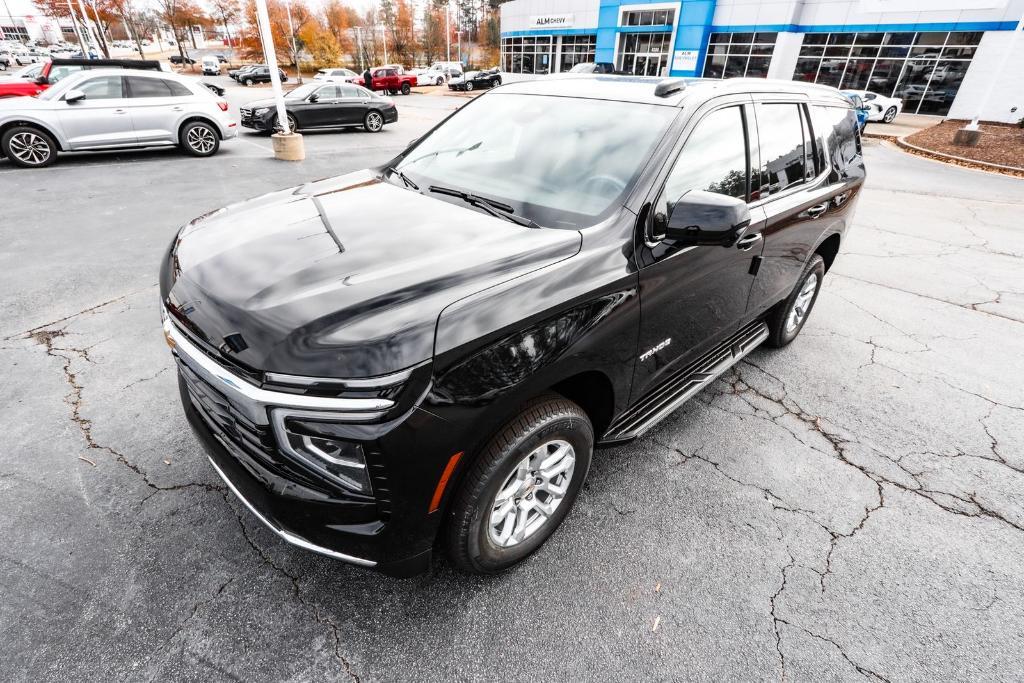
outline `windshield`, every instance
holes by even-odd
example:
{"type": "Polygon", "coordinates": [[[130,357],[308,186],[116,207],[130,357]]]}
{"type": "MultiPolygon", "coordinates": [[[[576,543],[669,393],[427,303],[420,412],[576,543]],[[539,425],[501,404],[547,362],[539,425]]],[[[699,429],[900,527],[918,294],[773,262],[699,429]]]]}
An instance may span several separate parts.
{"type": "Polygon", "coordinates": [[[551,96],[495,93],[467,104],[422,141],[399,162],[396,168],[425,190],[432,185],[457,189],[511,205],[516,213],[549,227],[579,227],[594,223],[620,202],[679,109],[659,105],[551,96]]]}
{"type": "Polygon", "coordinates": [[[324,85],[320,83],[314,84],[305,84],[294,89],[284,95],[285,99],[304,99],[324,85]]]}

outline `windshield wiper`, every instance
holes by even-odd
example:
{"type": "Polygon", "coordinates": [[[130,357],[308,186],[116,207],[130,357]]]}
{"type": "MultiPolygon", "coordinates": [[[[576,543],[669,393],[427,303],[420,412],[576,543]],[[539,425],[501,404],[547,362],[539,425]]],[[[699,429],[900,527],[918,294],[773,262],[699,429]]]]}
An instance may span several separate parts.
{"type": "Polygon", "coordinates": [[[406,186],[418,191],[420,189],[418,185],[410,179],[402,172],[397,169],[393,166],[389,166],[384,169],[385,174],[393,174],[398,176],[406,186]]]}
{"type": "Polygon", "coordinates": [[[474,151],[482,145],[482,141],[479,141],[468,146],[455,148],[449,148],[433,151],[411,160],[407,163],[414,164],[424,159],[437,156],[443,153],[456,153],[456,156],[461,156],[464,152],[474,151]]]}
{"type": "Polygon", "coordinates": [[[477,195],[446,187],[431,185],[429,191],[459,198],[471,205],[481,209],[491,215],[525,227],[538,229],[542,227],[531,219],[516,215],[512,206],[477,195]]]}

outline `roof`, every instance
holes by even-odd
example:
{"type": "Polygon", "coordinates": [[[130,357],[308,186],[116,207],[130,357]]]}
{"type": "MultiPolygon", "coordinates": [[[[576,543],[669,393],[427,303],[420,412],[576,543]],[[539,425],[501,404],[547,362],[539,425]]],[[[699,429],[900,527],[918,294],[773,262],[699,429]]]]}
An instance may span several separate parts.
{"type": "Polygon", "coordinates": [[[797,81],[753,78],[714,79],[686,78],[667,79],[663,78],[620,75],[566,73],[541,77],[535,80],[510,83],[501,87],[500,92],[585,98],[642,103],[680,107],[686,101],[695,97],[705,99],[718,95],[752,93],[776,93],[801,94],[820,99],[835,99],[838,103],[849,104],[836,88],[797,81]],[[655,96],[655,89],[658,84],[669,80],[677,81],[685,87],[665,96],[655,96]]]}

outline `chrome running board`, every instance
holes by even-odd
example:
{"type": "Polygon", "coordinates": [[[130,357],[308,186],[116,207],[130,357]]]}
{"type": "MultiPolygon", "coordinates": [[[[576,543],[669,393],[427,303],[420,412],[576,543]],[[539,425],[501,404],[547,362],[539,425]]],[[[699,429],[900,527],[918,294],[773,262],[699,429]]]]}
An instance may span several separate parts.
{"type": "Polygon", "coordinates": [[[605,444],[632,439],[641,436],[720,376],[767,339],[769,335],[768,327],[764,322],[759,321],[746,326],[717,347],[686,367],[674,373],[623,413],[609,428],[600,443],[605,444]]]}

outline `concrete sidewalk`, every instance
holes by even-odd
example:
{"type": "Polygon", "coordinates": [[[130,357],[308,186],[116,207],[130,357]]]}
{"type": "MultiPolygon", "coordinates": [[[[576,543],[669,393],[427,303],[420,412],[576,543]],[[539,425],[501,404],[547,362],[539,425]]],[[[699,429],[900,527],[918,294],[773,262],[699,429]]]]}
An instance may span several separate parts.
{"type": "Polygon", "coordinates": [[[941,117],[937,116],[906,114],[899,114],[890,125],[882,122],[869,122],[863,134],[868,137],[880,137],[884,138],[895,137],[904,137],[938,124],[945,120],[941,117]]]}

